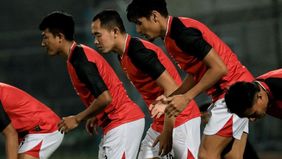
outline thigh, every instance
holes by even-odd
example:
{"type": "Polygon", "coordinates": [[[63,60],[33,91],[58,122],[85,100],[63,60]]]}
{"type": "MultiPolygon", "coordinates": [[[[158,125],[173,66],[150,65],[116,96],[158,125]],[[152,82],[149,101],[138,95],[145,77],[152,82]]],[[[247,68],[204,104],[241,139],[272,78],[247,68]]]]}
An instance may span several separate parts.
{"type": "Polygon", "coordinates": [[[120,159],[124,157],[125,158],[136,158],[140,144],[140,143],[144,129],[145,122],[144,119],[139,119],[139,120],[123,124],[111,130],[105,134],[99,146],[99,159],[120,159]]]}
{"type": "Polygon", "coordinates": [[[248,134],[244,133],[241,138],[240,140],[235,139],[232,145],[232,147],[230,151],[225,155],[224,156],[225,159],[242,159],[243,157],[244,152],[245,150],[247,139],[247,135],[248,134]]]}
{"type": "Polygon", "coordinates": [[[160,133],[154,130],[150,127],[147,131],[146,135],[141,144],[140,150],[139,152],[138,159],[172,159],[173,156],[172,152],[167,155],[162,157],[158,155],[159,151],[159,144],[158,144],[154,147],[152,146],[155,140],[160,134],[160,133]]]}
{"type": "Polygon", "coordinates": [[[18,159],[39,159],[37,158],[27,154],[18,154],[18,159]]]}
{"type": "Polygon", "coordinates": [[[197,158],[200,144],[200,128],[201,118],[199,117],[192,119],[181,125],[175,128],[173,134],[173,150],[175,157],[175,158],[179,159],[196,158],[197,158]]]}
{"type": "Polygon", "coordinates": [[[202,140],[200,147],[199,153],[203,156],[207,157],[208,155],[211,158],[220,158],[221,153],[223,150],[233,139],[232,137],[224,137],[216,135],[203,135],[202,140]]]}
{"type": "Polygon", "coordinates": [[[125,124],[125,131],[126,129],[124,136],[126,150],[125,148],[125,157],[128,158],[136,159],[137,157],[138,152],[140,147],[141,140],[143,135],[145,124],[145,120],[144,118],[139,120],[127,124],[126,126],[125,124]]]}
{"type": "Polygon", "coordinates": [[[60,131],[56,131],[51,133],[37,134],[29,134],[25,136],[23,140],[20,144],[18,152],[19,154],[19,156],[23,156],[24,158],[29,157],[40,158],[42,159],[49,158],[52,153],[56,150],[61,143],[64,135],[59,132],[60,131]]]}
{"type": "Polygon", "coordinates": [[[232,137],[239,140],[244,132],[248,133],[248,119],[246,118],[240,118],[235,114],[229,113],[225,103],[224,99],[220,99],[214,103],[212,107],[209,111],[210,111],[211,116],[204,130],[204,134],[209,136],[216,135],[224,137],[232,137]]]}

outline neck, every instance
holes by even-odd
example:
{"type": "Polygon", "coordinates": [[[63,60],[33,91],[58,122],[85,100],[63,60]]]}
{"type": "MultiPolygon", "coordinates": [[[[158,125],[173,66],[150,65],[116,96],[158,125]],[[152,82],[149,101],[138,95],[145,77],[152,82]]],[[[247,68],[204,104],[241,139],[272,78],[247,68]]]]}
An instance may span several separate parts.
{"type": "Polygon", "coordinates": [[[125,50],[126,46],[126,39],[128,35],[127,33],[123,34],[119,34],[121,35],[116,38],[119,38],[115,41],[117,41],[115,46],[113,50],[113,51],[119,55],[120,56],[122,56],[125,50]]]}
{"type": "Polygon", "coordinates": [[[76,42],[74,40],[72,41],[65,41],[64,47],[63,48],[61,52],[61,55],[66,58],[68,58],[70,54],[72,45],[76,42]]]}
{"type": "Polygon", "coordinates": [[[161,17],[160,19],[161,33],[161,38],[164,38],[166,34],[168,27],[168,22],[169,16],[165,17],[161,17]]]}

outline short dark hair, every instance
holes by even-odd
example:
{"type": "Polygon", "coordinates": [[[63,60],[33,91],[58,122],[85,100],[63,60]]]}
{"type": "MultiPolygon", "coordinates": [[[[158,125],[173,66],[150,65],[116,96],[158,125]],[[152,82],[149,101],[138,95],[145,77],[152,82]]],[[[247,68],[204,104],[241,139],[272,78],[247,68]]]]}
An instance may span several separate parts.
{"type": "Polygon", "coordinates": [[[92,21],[94,22],[95,21],[99,19],[101,22],[101,26],[109,30],[115,28],[113,27],[117,27],[119,28],[121,33],[125,33],[126,31],[122,20],[118,12],[114,10],[103,10],[103,11],[99,13],[95,16],[94,17],[92,21]]]}
{"type": "Polygon", "coordinates": [[[63,33],[66,39],[67,40],[74,40],[74,32],[75,26],[74,21],[71,15],[67,13],[60,11],[54,11],[43,18],[43,19],[39,26],[39,29],[42,31],[48,28],[52,34],[56,35],[59,33],[63,33]]]}
{"type": "Polygon", "coordinates": [[[256,94],[261,90],[256,82],[238,82],[234,84],[227,90],[227,91],[225,95],[225,101],[228,109],[231,113],[235,113],[236,114],[240,117],[245,117],[245,114],[246,110],[252,107],[254,103],[254,99],[256,94]]]}
{"type": "Polygon", "coordinates": [[[168,11],[166,5],[166,1],[164,0],[133,0],[127,7],[127,17],[130,22],[132,22],[136,23],[137,19],[143,17],[149,18],[153,10],[155,10],[159,12],[162,16],[167,17],[168,15],[168,11]]]}

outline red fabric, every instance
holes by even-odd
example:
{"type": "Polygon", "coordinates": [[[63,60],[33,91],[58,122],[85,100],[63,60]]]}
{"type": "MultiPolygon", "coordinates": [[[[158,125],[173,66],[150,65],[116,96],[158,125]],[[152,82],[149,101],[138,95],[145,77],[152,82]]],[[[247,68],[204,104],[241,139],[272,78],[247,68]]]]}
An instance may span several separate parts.
{"type": "Polygon", "coordinates": [[[231,137],[233,133],[233,116],[230,117],[230,118],[221,130],[216,133],[217,135],[225,137],[231,137]]]}
{"type": "Polygon", "coordinates": [[[264,81],[269,78],[278,78],[282,80],[282,69],[278,69],[266,73],[258,77],[257,78],[262,86],[268,91],[270,99],[269,97],[269,99],[272,104],[271,105],[267,110],[267,114],[268,114],[272,116],[277,118],[282,119],[282,100],[274,97],[278,95],[274,95],[270,88],[264,81]]]}
{"type": "Polygon", "coordinates": [[[188,150],[187,159],[195,159],[193,155],[189,149],[188,150]]]}
{"type": "Polygon", "coordinates": [[[125,154],[125,153],[124,151],[122,158],[122,159],[126,159],[125,154]]]}
{"type": "Polygon", "coordinates": [[[40,158],[39,153],[41,148],[42,142],[42,140],[39,144],[30,150],[24,153],[31,156],[32,156],[36,158],[40,158]]]}
{"type": "Polygon", "coordinates": [[[37,132],[33,129],[37,126],[40,126],[40,133],[45,133],[52,132],[57,130],[57,124],[60,120],[60,118],[48,107],[27,93],[13,86],[4,83],[0,83],[0,100],[2,104],[5,111],[10,118],[12,122],[13,127],[17,130],[17,132],[27,131],[31,133],[37,132]]]}
{"type": "MultiPolygon", "coordinates": [[[[148,106],[159,96],[163,94],[163,89],[157,85],[156,81],[149,76],[149,75],[144,73],[135,66],[128,55],[128,50],[131,37],[132,36],[128,35],[125,52],[121,58],[120,62],[124,71],[128,77],[137,89],[141,94],[147,105],[148,106]]],[[[160,48],[153,44],[145,40],[139,39],[142,43],[147,49],[152,50],[157,54],[159,60],[165,68],[166,70],[176,82],[179,85],[181,85],[181,78],[176,69],[174,65],[171,61],[160,48]]],[[[184,123],[193,118],[200,116],[200,112],[196,103],[193,99],[182,113],[176,118],[175,127],[176,127],[184,123]]],[[[153,129],[159,132],[161,132],[163,128],[164,116],[159,117],[161,118],[154,118],[152,125],[153,129]]]]}
{"type": "MultiPolygon", "coordinates": [[[[203,37],[215,50],[221,58],[227,67],[228,71],[227,75],[226,75],[219,80],[218,83],[221,89],[224,90],[230,86],[234,83],[238,81],[253,81],[254,77],[251,74],[240,62],[237,57],[227,45],[216,35],[207,27],[203,24],[193,19],[189,18],[179,17],[181,21],[187,28],[190,27],[197,29],[202,33],[203,37]]],[[[177,62],[183,70],[190,74],[194,75],[196,82],[200,81],[207,69],[203,62],[183,51],[177,46],[175,42],[170,36],[170,32],[172,20],[173,16],[172,18],[170,15],[168,23],[168,31],[166,35],[164,40],[165,42],[165,46],[169,53],[177,62]]],[[[214,95],[217,88],[213,87],[207,91],[209,95],[214,95]]],[[[212,97],[214,101],[218,99],[223,95],[217,95],[212,97]]]]}
{"type": "MultiPolygon", "coordinates": [[[[105,83],[112,97],[112,101],[101,113],[96,116],[98,120],[98,125],[103,128],[104,133],[106,133],[113,128],[125,123],[140,119],[144,117],[142,110],[129,98],[121,82],[112,68],[104,58],[97,52],[89,47],[85,46],[86,45],[81,45],[85,54],[89,62],[95,63],[101,76],[105,83]]],[[[70,55],[67,62],[67,66],[70,77],[73,85],[77,93],[84,104],[87,107],[93,102],[94,98],[90,91],[85,84],[80,81],[76,73],[74,68],[69,60],[73,53],[76,44],[72,46],[70,55]]]]}

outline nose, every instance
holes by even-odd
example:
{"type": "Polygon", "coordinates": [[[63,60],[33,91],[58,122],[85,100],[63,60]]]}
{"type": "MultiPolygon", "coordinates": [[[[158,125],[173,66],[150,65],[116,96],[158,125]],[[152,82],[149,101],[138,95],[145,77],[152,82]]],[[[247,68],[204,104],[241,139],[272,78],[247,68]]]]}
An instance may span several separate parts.
{"type": "Polygon", "coordinates": [[[42,39],[41,44],[42,45],[40,46],[45,47],[45,43],[42,39]]]}
{"type": "Polygon", "coordinates": [[[99,42],[98,41],[96,37],[94,40],[94,45],[98,45],[99,42]]]}

